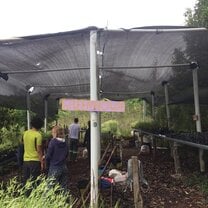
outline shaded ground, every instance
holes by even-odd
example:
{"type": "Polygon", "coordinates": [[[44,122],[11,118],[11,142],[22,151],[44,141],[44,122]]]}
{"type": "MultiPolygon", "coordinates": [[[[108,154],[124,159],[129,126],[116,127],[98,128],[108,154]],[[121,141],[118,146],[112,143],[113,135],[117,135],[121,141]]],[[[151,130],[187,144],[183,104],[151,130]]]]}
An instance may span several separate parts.
{"type": "MultiPolygon", "coordinates": [[[[191,170],[182,172],[186,172],[181,179],[176,179],[170,176],[174,174],[174,166],[173,161],[169,154],[168,150],[158,150],[156,157],[153,160],[153,155],[145,156],[139,156],[139,157],[142,162],[144,170],[144,174],[149,184],[150,188],[147,193],[142,193],[144,203],[144,207],[149,208],[160,208],[164,207],[173,208],[187,208],[185,207],[203,208],[208,207],[208,202],[203,195],[199,190],[198,186],[191,187],[186,185],[185,181],[187,177],[189,177],[191,170]]],[[[133,200],[133,193],[127,188],[127,192],[123,192],[121,187],[113,187],[112,202],[111,201],[111,194],[110,189],[106,190],[101,190],[102,197],[105,202],[105,207],[113,207],[118,199],[120,202],[120,207],[127,208],[134,207],[133,200]]],[[[80,157],[77,163],[70,164],[70,189],[74,196],[78,197],[80,196],[79,191],[77,187],[77,182],[80,180],[89,178],[89,167],[86,159],[82,159],[80,152],[80,157]]],[[[127,147],[123,149],[123,154],[124,160],[122,169],[124,170],[127,169],[127,160],[133,156],[138,156],[138,149],[134,147],[127,147]]]]}
{"type": "MultiPolygon", "coordinates": [[[[142,162],[144,171],[144,175],[148,182],[150,187],[149,191],[146,193],[142,193],[145,208],[185,208],[189,207],[198,208],[208,208],[208,201],[199,190],[197,186],[192,187],[188,186],[185,182],[187,178],[191,175],[193,171],[197,170],[198,168],[191,156],[186,158],[185,162],[183,162],[182,167],[184,167],[183,172],[183,177],[180,179],[176,179],[171,176],[174,172],[174,168],[173,159],[169,155],[168,150],[158,150],[155,158],[153,160],[153,155],[145,156],[139,156],[139,158],[142,162]]],[[[85,179],[89,179],[89,167],[87,159],[82,158],[82,148],[80,148],[78,162],[71,163],[70,161],[69,166],[70,171],[69,178],[69,187],[71,192],[75,198],[80,199],[80,193],[77,185],[79,181],[85,179]]],[[[133,193],[128,188],[126,192],[123,192],[123,187],[119,186],[115,186],[113,189],[113,194],[111,194],[110,189],[101,190],[101,195],[102,199],[105,204],[103,207],[113,207],[117,201],[120,201],[120,208],[129,208],[134,207],[133,202],[133,193]]],[[[138,156],[138,150],[134,147],[124,147],[123,150],[123,165],[119,168],[126,171],[127,167],[127,160],[131,158],[131,156],[138,156]]],[[[17,166],[8,174],[0,176],[0,181],[5,181],[14,176],[17,175],[17,166]]]]}

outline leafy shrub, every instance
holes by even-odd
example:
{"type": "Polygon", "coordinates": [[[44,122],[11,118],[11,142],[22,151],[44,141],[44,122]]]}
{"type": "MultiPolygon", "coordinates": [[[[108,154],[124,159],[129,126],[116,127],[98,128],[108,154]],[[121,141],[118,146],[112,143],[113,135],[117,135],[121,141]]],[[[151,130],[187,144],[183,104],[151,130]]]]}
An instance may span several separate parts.
{"type": "Polygon", "coordinates": [[[151,121],[149,122],[138,122],[134,123],[132,127],[136,129],[141,129],[141,130],[154,133],[154,132],[158,131],[158,130],[160,127],[158,123],[159,122],[151,121]]]}
{"type": "Polygon", "coordinates": [[[61,188],[57,185],[49,189],[48,186],[48,182],[44,178],[40,178],[37,180],[41,180],[41,182],[37,187],[37,188],[32,189],[32,191],[29,196],[29,198],[26,194],[27,190],[32,188],[32,181],[28,181],[24,188],[23,188],[19,182],[15,179],[17,178],[12,178],[5,187],[2,183],[0,189],[0,208],[14,208],[18,207],[25,208],[31,207],[29,208],[40,208],[44,207],[51,208],[59,208],[61,207],[72,208],[75,201],[74,201],[70,195],[64,194],[63,192],[59,192],[57,191],[61,188]]]}
{"type": "Polygon", "coordinates": [[[101,127],[101,132],[105,134],[110,132],[112,134],[116,136],[119,136],[120,134],[120,132],[118,128],[118,122],[115,120],[109,120],[105,122],[104,122],[101,127]]]}
{"type": "Polygon", "coordinates": [[[16,148],[20,140],[21,136],[23,132],[23,130],[18,127],[20,126],[16,125],[14,126],[12,126],[8,129],[4,127],[0,129],[0,152],[16,148]]]}
{"type": "Polygon", "coordinates": [[[41,132],[43,140],[47,140],[52,138],[52,134],[51,131],[46,131],[48,132],[41,132]]]}

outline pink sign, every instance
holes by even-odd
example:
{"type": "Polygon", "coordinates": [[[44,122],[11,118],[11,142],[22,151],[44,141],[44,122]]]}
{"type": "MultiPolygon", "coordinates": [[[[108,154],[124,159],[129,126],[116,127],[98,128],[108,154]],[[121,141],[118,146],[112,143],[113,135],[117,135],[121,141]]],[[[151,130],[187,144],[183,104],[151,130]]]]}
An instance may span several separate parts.
{"type": "Polygon", "coordinates": [[[62,110],[79,111],[88,111],[105,112],[125,112],[125,102],[121,101],[93,101],[87,100],[69,99],[63,99],[61,100],[62,110]]]}

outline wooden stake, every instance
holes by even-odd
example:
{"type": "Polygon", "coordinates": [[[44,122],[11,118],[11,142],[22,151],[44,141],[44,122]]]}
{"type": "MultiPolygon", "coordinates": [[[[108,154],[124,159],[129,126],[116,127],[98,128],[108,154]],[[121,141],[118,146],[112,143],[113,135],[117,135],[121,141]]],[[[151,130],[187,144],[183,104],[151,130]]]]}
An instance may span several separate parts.
{"type": "Polygon", "coordinates": [[[133,184],[134,198],[134,202],[135,208],[143,208],[143,202],[140,190],[139,175],[139,169],[138,160],[137,156],[133,156],[131,157],[132,161],[132,168],[133,180],[133,184]]]}

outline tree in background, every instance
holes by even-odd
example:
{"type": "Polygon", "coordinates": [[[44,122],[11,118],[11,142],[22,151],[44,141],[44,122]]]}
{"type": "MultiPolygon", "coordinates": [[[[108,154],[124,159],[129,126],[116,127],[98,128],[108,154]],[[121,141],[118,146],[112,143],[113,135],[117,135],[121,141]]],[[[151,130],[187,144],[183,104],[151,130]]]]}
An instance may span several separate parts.
{"type": "Polygon", "coordinates": [[[197,27],[204,27],[208,28],[208,0],[197,0],[197,1],[193,10],[192,11],[189,7],[185,13],[186,23],[188,26],[197,27]]]}

